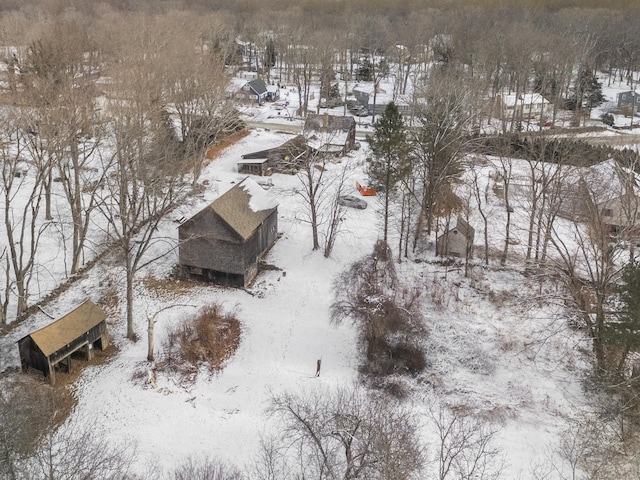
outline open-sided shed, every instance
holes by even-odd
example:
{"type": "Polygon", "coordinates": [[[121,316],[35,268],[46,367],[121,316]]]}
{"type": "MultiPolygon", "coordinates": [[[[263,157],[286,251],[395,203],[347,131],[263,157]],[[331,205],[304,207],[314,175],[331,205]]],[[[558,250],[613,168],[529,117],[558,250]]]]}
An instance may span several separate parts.
{"type": "Polygon", "coordinates": [[[103,350],[108,346],[108,334],[106,324],[106,316],[102,309],[91,301],[87,300],[75,309],[59,319],[48,325],[23,337],[18,343],[22,367],[24,371],[36,371],[48,378],[51,384],[55,384],[55,369],[56,365],[68,372],[71,370],[71,357],[74,352],[83,351],[87,360],[92,359],[92,351],[95,346],[103,350]]]}

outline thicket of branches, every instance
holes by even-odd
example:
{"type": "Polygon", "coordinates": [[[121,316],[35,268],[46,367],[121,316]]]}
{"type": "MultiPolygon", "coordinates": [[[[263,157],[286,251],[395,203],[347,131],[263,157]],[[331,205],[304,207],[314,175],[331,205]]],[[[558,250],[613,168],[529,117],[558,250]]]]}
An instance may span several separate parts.
{"type": "Polygon", "coordinates": [[[532,161],[562,164],[580,167],[588,167],[612,158],[622,165],[636,167],[640,159],[638,152],[629,148],[617,149],[607,145],[600,145],[596,146],[587,142],[570,138],[554,138],[529,136],[518,133],[504,135],[479,139],[474,145],[478,153],[507,156],[532,161]]]}
{"type": "Polygon", "coordinates": [[[170,330],[164,343],[162,357],[158,368],[165,369],[174,369],[184,375],[192,374],[198,371],[201,366],[206,366],[212,373],[220,370],[228,359],[233,356],[239,345],[241,334],[241,325],[234,312],[225,312],[219,304],[212,304],[202,309],[193,317],[188,319],[181,324],[170,330]]]}
{"type": "MultiPolygon", "coordinates": [[[[331,319],[335,322],[351,321],[358,327],[364,359],[362,369],[363,373],[376,377],[383,377],[395,374],[403,375],[420,373],[426,366],[426,359],[421,347],[421,340],[426,332],[419,309],[420,290],[403,286],[397,277],[391,252],[386,242],[378,241],[373,252],[354,264],[337,280],[335,288],[338,297],[332,306],[331,319]]],[[[385,385],[383,378],[381,385],[385,385]]]]}

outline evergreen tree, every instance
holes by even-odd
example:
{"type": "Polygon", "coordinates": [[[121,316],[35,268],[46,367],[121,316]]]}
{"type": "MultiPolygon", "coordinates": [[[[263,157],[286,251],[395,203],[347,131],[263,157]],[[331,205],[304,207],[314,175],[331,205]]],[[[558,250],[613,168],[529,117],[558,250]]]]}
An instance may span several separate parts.
{"type": "Polygon", "coordinates": [[[602,86],[591,69],[583,65],[580,68],[574,85],[572,88],[572,97],[569,103],[576,109],[584,108],[590,111],[604,102],[604,97],[602,91],[602,86]]]}
{"type": "Polygon", "coordinates": [[[384,196],[384,217],[383,240],[387,244],[390,197],[393,190],[404,174],[409,149],[407,135],[407,130],[402,117],[395,103],[391,102],[387,106],[383,115],[374,124],[375,129],[372,136],[367,136],[373,155],[369,160],[369,177],[373,182],[382,187],[384,196]]]}
{"type": "Polygon", "coordinates": [[[603,339],[610,348],[619,350],[619,368],[622,368],[628,353],[640,349],[640,262],[630,262],[622,270],[621,282],[618,288],[618,296],[619,302],[616,317],[605,324],[603,331],[603,339]]]}

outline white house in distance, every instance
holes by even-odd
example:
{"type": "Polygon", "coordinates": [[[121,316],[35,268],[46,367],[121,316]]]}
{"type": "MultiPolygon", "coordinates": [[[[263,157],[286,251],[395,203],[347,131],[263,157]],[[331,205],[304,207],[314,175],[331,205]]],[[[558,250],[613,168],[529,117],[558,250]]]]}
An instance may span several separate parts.
{"type": "Polygon", "coordinates": [[[515,122],[522,121],[530,122],[544,118],[545,113],[551,111],[551,103],[541,95],[537,93],[527,93],[521,94],[509,93],[507,94],[500,94],[495,97],[495,113],[496,117],[509,121],[515,122]]]}

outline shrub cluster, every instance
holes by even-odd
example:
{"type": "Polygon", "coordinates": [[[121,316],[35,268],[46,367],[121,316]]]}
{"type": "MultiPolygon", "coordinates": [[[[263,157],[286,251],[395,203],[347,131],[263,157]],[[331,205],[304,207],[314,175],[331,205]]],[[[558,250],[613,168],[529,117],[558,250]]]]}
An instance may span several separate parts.
{"type": "Polygon", "coordinates": [[[164,357],[166,364],[173,366],[184,372],[196,370],[202,365],[206,365],[211,372],[219,371],[227,360],[234,354],[240,342],[241,330],[240,323],[234,313],[225,313],[220,305],[213,304],[203,308],[195,317],[189,319],[169,332],[163,347],[164,357]]]}
{"type": "Polygon", "coordinates": [[[395,374],[418,374],[426,368],[426,361],[424,353],[419,343],[425,332],[421,316],[418,311],[417,305],[420,294],[419,290],[407,291],[400,288],[393,264],[391,253],[387,244],[381,241],[374,247],[374,252],[355,264],[341,276],[336,285],[338,297],[332,306],[332,320],[338,323],[346,319],[354,322],[359,328],[364,360],[361,371],[365,374],[372,376],[385,376],[395,374]]]}

